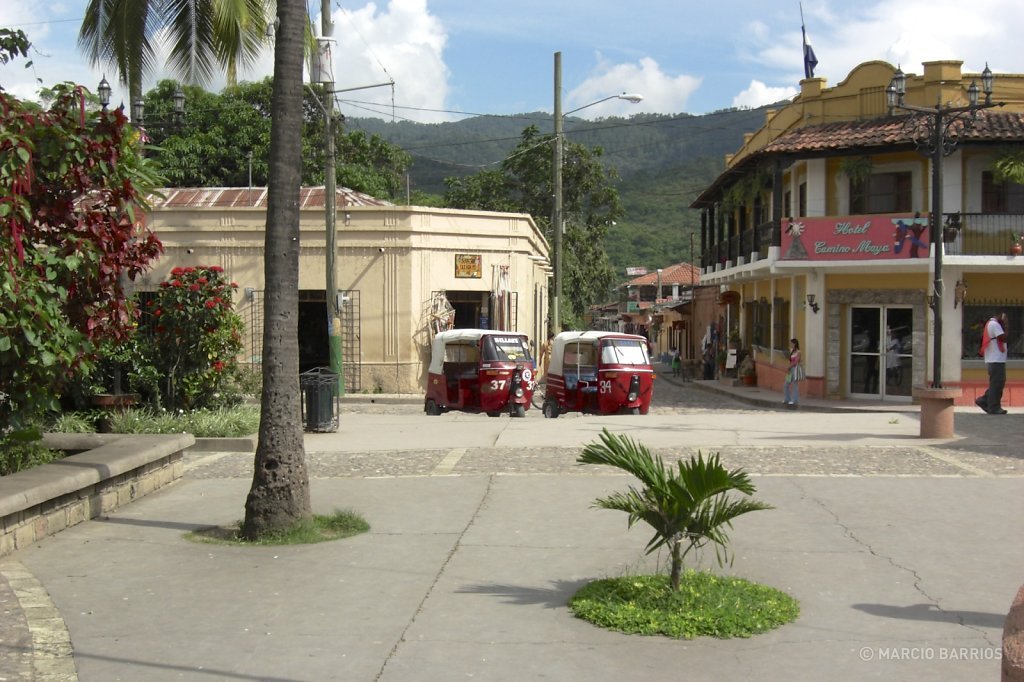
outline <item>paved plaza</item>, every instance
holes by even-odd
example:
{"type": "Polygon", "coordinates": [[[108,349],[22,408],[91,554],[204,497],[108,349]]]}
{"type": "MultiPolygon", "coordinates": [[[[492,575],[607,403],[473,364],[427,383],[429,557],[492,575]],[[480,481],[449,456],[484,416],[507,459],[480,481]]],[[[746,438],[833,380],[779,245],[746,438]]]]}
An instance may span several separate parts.
{"type": "Polygon", "coordinates": [[[342,541],[305,546],[250,548],[196,544],[183,539],[185,531],[240,520],[252,473],[252,453],[188,452],[184,480],[111,515],[76,526],[0,561],[0,680],[264,680],[287,681],[352,680],[764,680],[966,680],[998,678],[1002,621],[1023,578],[1024,412],[998,417],[958,408],[955,440],[921,440],[916,406],[807,404],[797,411],[781,410],[781,396],[766,391],[689,383],[662,377],[650,415],[605,417],[568,415],[552,421],[531,410],[525,420],[460,414],[426,417],[417,401],[363,395],[346,401],[338,433],[305,436],[314,511],[356,510],[372,524],[369,533],[342,541]],[[708,556],[700,566],[775,586],[800,599],[802,610],[797,622],[751,639],[678,641],[608,632],[572,617],[565,602],[591,579],[653,570],[658,557],[642,553],[650,534],[641,526],[627,531],[625,514],[592,508],[593,499],[633,483],[615,470],[576,465],[581,446],[596,439],[602,428],[630,435],[667,459],[717,451],[726,465],[752,473],[759,497],[777,508],[738,518],[732,534],[735,562],[720,570],[708,556]]]}

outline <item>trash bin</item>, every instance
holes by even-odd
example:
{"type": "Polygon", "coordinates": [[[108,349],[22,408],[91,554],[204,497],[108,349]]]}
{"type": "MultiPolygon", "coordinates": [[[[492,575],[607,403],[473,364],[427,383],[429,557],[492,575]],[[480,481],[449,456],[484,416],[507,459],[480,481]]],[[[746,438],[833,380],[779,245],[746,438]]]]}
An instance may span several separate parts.
{"type": "Polygon", "coordinates": [[[333,432],[338,430],[339,418],[336,399],[337,391],[338,375],[326,367],[318,367],[300,374],[300,390],[302,398],[302,416],[305,432],[333,432]]]}

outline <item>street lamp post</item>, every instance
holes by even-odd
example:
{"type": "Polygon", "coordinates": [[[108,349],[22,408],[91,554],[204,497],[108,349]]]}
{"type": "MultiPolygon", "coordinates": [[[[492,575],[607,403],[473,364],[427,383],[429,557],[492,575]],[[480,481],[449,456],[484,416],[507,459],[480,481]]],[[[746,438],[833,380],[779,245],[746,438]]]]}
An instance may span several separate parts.
{"type": "Polygon", "coordinates": [[[612,99],[620,99],[635,103],[642,101],[642,95],[625,93],[609,96],[563,113],[561,99],[562,82],[561,73],[561,52],[554,52],[554,139],[553,162],[553,204],[552,219],[554,262],[554,292],[551,309],[551,335],[561,332],[561,308],[563,273],[562,261],[563,225],[563,190],[562,179],[563,145],[563,125],[565,116],[612,99]]]}
{"type": "Polygon", "coordinates": [[[921,153],[930,158],[932,191],[929,229],[934,265],[932,294],[929,298],[934,320],[932,388],[942,389],[942,313],[943,289],[942,270],[943,242],[941,236],[943,158],[952,154],[959,144],[960,136],[974,125],[978,111],[1004,105],[991,101],[994,77],[987,64],[981,76],[985,101],[978,103],[979,89],[975,81],[967,88],[969,104],[962,106],[943,106],[941,97],[934,108],[905,104],[906,76],[898,67],[886,91],[889,110],[902,109],[919,114],[909,119],[914,142],[921,153]]]}

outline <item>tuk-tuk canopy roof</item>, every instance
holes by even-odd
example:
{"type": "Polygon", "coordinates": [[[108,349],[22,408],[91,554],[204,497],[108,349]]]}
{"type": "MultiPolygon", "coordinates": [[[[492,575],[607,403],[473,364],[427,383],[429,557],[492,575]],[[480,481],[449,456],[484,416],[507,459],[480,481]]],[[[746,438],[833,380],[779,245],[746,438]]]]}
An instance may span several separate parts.
{"type": "Polygon", "coordinates": [[[428,372],[434,374],[442,374],[445,355],[444,349],[446,345],[453,343],[467,343],[478,344],[484,336],[515,337],[523,338],[528,349],[528,338],[526,334],[512,331],[504,331],[480,329],[453,329],[438,333],[434,337],[431,347],[431,355],[428,372]]]}
{"type": "Polygon", "coordinates": [[[646,344],[647,340],[644,336],[607,331],[587,331],[583,332],[573,331],[571,332],[563,332],[555,336],[552,343],[552,350],[547,372],[551,374],[559,375],[563,374],[563,358],[566,344],[574,342],[589,342],[596,345],[603,339],[622,339],[635,340],[646,344]]]}

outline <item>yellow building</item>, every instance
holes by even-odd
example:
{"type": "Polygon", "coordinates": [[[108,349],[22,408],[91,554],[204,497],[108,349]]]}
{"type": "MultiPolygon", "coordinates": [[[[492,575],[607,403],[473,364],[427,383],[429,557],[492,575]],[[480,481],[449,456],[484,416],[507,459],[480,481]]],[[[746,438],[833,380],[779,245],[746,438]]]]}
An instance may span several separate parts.
{"type": "Polygon", "coordinates": [[[788,363],[788,339],[800,339],[807,376],[804,393],[823,398],[911,401],[913,388],[936,385],[963,390],[957,404],[970,404],[987,386],[986,368],[978,356],[983,322],[1003,309],[1010,315],[1005,405],[1024,405],[1024,258],[1017,256],[1024,227],[1024,186],[1005,180],[996,171],[996,162],[1018,159],[1024,150],[1024,75],[963,73],[961,61],[927,62],[921,74],[904,74],[888,63],[876,61],[858,65],[841,84],[829,88],[821,77],[804,79],[798,96],[782,109],[768,111],[763,127],[746,135],[740,151],[726,158],[726,169],[691,205],[702,210],[702,284],[717,284],[724,294],[722,317],[756,353],[758,384],[780,391],[788,363]],[[898,97],[896,76],[904,76],[903,98],[898,97]],[[979,97],[974,111],[966,111],[972,95],[979,97]]]}
{"type": "MultiPolygon", "coordinates": [[[[547,240],[529,215],[393,205],[347,189],[337,190],[336,286],[340,301],[345,388],[349,392],[417,393],[424,390],[432,331],[453,327],[503,329],[526,333],[534,344],[546,337],[549,265],[547,240]]],[[[262,348],[266,188],[180,188],[162,190],[163,198],[154,199],[147,222],[165,245],[165,252],[138,288],[153,291],[175,266],[218,265],[237,286],[236,309],[247,325],[245,361],[260,364],[262,348]]],[[[329,365],[326,295],[326,241],[323,187],[302,188],[300,207],[299,341],[301,371],[329,365]]]]}

